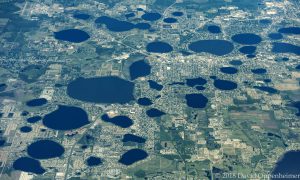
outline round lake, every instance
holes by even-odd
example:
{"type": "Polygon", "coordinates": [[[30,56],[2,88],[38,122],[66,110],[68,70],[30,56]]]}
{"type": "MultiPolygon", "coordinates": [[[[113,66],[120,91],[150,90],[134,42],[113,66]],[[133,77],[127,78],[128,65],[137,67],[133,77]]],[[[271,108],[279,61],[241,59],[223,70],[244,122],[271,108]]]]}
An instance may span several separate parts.
{"type": "Polygon", "coordinates": [[[219,56],[221,56],[231,53],[234,48],[233,44],[231,42],[224,40],[201,40],[193,42],[187,46],[192,51],[196,52],[197,53],[201,53],[203,52],[219,56]]]}
{"type": "Polygon", "coordinates": [[[148,153],[145,151],[141,149],[132,149],[126,152],[121,156],[119,161],[120,163],[128,166],[129,165],[131,165],[137,162],[147,158],[148,157],[148,153]]]}
{"type": "Polygon", "coordinates": [[[50,140],[40,140],[33,143],[28,146],[27,151],[28,155],[36,159],[48,159],[62,156],[65,150],[64,149],[60,144],[54,141],[50,140]]]}
{"type": "Polygon", "coordinates": [[[104,76],[106,77],[84,78],[78,78],[68,84],[67,90],[67,94],[72,98],[86,102],[97,103],[111,104],[116,103],[123,104],[128,103],[134,99],[133,93],[134,91],[134,83],[120,78],[115,76],[104,76]]]}
{"type": "Polygon", "coordinates": [[[90,38],[89,34],[84,31],[77,29],[65,29],[67,30],[57,31],[59,32],[54,32],[54,35],[55,39],[63,41],[66,41],[74,43],[80,43],[85,41],[89,39],[90,38]]]}
{"type": "Polygon", "coordinates": [[[72,130],[80,128],[90,123],[88,119],[88,115],[87,114],[82,108],[71,106],[60,105],[57,107],[59,108],[54,111],[44,116],[43,120],[43,124],[47,127],[51,129],[58,130],[72,130]]]}
{"type": "Polygon", "coordinates": [[[232,35],[232,40],[237,43],[242,44],[246,44],[250,45],[255,44],[259,44],[262,40],[263,39],[259,36],[255,34],[251,33],[240,33],[242,34],[237,34],[233,36],[232,35]]]}
{"type": "Polygon", "coordinates": [[[147,52],[156,53],[168,53],[172,51],[173,51],[173,47],[169,44],[165,42],[157,41],[156,42],[152,42],[147,44],[146,48],[147,52]]]}
{"type": "Polygon", "coordinates": [[[13,166],[14,169],[17,170],[38,174],[42,174],[45,173],[45,170],[41,165],[39,161],[28,157],[21,157],[14,161],[13,166]]]}

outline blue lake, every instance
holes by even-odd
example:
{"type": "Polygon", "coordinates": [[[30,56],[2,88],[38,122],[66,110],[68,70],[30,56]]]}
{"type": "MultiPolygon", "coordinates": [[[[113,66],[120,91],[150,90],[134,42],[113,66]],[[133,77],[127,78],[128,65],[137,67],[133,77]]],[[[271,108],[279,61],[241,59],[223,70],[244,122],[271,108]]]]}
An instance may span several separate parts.
{"type": "Polygon", "coordinates": [[[255,74],[263,74],[267,73],[267,70],[263,68],[255,68],[257,69],[252,69],[251,72],[255,74]]]}
{"type": "Polygon", "coordinates": [[[146,139],[142,137],[136,135],[130,134],[125,134],[123,137],[122,142],[132,142],[141,143],[145,143],[146,139]]]}
{"type": "Polygon", "coordinates": [[[201,40],[193,42],[187,46],[192,51],[193,51],[197,53],[201,53],[203,52],[212,54],[214,55],[221,56],[231,53],[234,48],[233,44],[231,42],[224,40],[201,40]]]}
{"type": "Polygon", "coordinates": [[[300,27],[287,27],[285,28],[281,28],[277,31],[280,33],[289,34],[293,34],[297,35],[300,34],[300,27]]]}
{"type": "Polygon", "coordinates": [[[76,29],[65,29],[67,30],[57,31],[59,32],[54,32],[54,35],[55,39],[63,41],[66,41],[74,43],[80,43],[85,41],[89,39],[90,38],[89,34],[82,30],[76,29]]]}
{"type": "Polygon", "coordinates": [[[239,51],[244,54],[251,54],[255,53],[256,49],[256,46],[244,46],[240,48],[239,51]]]}
{"type": "Polygon", "coordinates": [[[133,120],[126,116],[115,116],[111,118],[106,114],[105,114],[101,116],[101,118],[103,121],[111,123],[122,128],[127,128],[133,125],[133,120]]]}
{"type": "Polygon", "coordinates": [[[41,165],[39,161],[28,157],[23,157],[19,158],[13,162],[13,168],[16,170],[38,174],[42,174],[45,173],[45,170],[41,165]]]}
{"type": "Polygon", "coordinates": [[[85,20],[86,20],[90,18],[91,16],[89,14],[81,13],[77,13],[72,16],[76,19],[85,20]]]}
{"type": "Polygon", "coordinates": [[[275,60],[277,62],[285,62],[289,61],[289,58],[287,57],[276,57],[275,60]]]}
{"type": "Polygon", "coordinates": [[[176,20],[178,19],[174,18],[168,17],[170,18],[166,18],[162,20],[166,23],[175,23],[178,21],[176,20]]]}
{"type": "Polygon", "coordinates": [[[184,13],[179,11],[175,11],[177,12],[172,12],[172,15],[178,17],[183,16],[184,13]]]}
{"type": "Polygon", "coordinates": [[[246,57],[251,59],[256,57],[257,56],[253,54],[249,54],[247,55],[246,56],[246,57]]]}
{"type": "Polygon", "coordinates": [[[152,108],[146,111],[147,116],[152,117],[160,117],[166,114],[166,113],[155,108],[152,108]]]}
{"type": "Polygon", "coordinates": [[[207,30],[211,33],[216,34],[221,33],[221,28],[219,26],[215,25],[211,25],[207,27],[207,30]]]}
{"type": "Polygon", "coordinates": [[[195,108],[205,108],[208,102],[208,99],[202,94],[188,94],[185,96],[186,102],[188,107],[195,108]]]}
{"type": "Polygon", "coordinates": [[[128,103],[134,99],[133,93],[134,91],[134,83],[120,78],[115,76],[103,76],[105,77],[83,78],[78,78],[68,84],[67,90],[67,94],[72,98],[83,101],[87,102],[98,103],[110,104],[115,103],[123,104],[128,103]]]}
{"type": "Polygon", "coordinates": [[[141,17],[143,20],[150,21],[155,21],[161,18],[162,17],[161,14],[157,13],[146,13],[141,16],[141,17]]]}
{"type": "MultiPolygon", "coordinates": [[[[281,174],[282,175],[286,174],[293,175],[298,175],[300,171],[300,165],[299,167],[300,157],[300,151],[288,151],[278,160],[275,167],[272,172],[272,175],[277,175],[281,174]]],[[[277,180],[285,180],[282,178],[274,178],[274,180],[276,179],[277,180]]],[[[287,179],[286,177],[285,179],[287,179]]]]}
{"type": "Polygon", "coordinates": [[[271,24],[272,22],[272,20],[270,19],[263,19],[259,20],[259,23],[264,24],[271,24]]]}
{"type": "Polygon", "coordinates": [[[47,102],[47,99],[43,98],[36,98],[38,99],[33,99],[26,102],[26,105],[30,107],[42,106],[43,105],[47,104],[48,100],[47,102]]]}
{"type": "Polygon", "coordinates": [[[266,86],[253,86],[253,88],[266,92],[269,92],[267,93],[273,94],[278,92],[279,91],[274,88],[266,86]]]}
{"type": "Polygon", "coordinates": [[[151,25],[148,23],[137,23],[135,26],[135,28],[142,30],[146,30],[151,28],[151,25]]]}
{"type": "Polygon", "coordinates": [[[44,126],[45,126],[51,129],[58,130],[71,130],[80,128],[90,123],[88,117],[87,113],[82,108],[71,106],[59,105],[57,109],[50,113],[44,116],[43,121],[44,126]]]}
{"type": "Polygon", "coordinates": [[[300,116],[300,101],[297,101],[292,103],[292,107],[296,108],[298,111],[296,114],[296,116],[300,116]]]}
{"type": "Polygon", "coordinates": [[[119,163],[129,166],[127,165],[131,165],[137,162],[147,158],[148,157],[148,153],[145,151],[141,149],[132,149],[128,151],[123,154],[120,158],[119,163]]]}
{"type": "Polygon", "coordinates": [[[239,66],[243,64],[243,62],[239,60],[232,60],[228,63],[235,66],[239,66]]]}
{"type": "Polygon", "coordinates": [[[6,142],[6,140],[2,139],[0,139],[0,147],[4,146],[6,142]]]}
{"type": "Polygon", "coordinates": [[[278,40],[283,38],[283,35],[280,33],[271,33],[267,35],[269,36],[268,37],[273,40],[278,40]]]}
{"type": "Polygon", "coordinates": [[[168,53],[172,51],[173,51],[173,47],[169,44],[165,42],[159,41],[154,41],[156,42],[151,42],[147,44],[146,48],[147,52],[156,53],[168,53]]]}
{"type": "Polygon", "coordinates": [[[155,81],[152,80],[148,80],[149,85],[151,89],[156,89],[154,90],[161,91],[163,89],[163,85],[160,84],[155,81]]]}
{"type": "Polygon", "coordinates": [[[198,84],[195,88],[200,91],[207,89],[203,86],[200,86],[198,84]]]}
{"type": "Polygon", "coordinates": [[[145,106],[149,106],[153,104],[151,100],[149,98],[143,97],[145,98],[139,98],[137,102],[139,105],[145,106]]]}
{"type": "MultiPolygon", "coordinates": [[[[122,32],[129,31],[135,28],[142,30],[145,30],[150,29],[151,25],[148,23],[140,23],[134,24],[130,22],[120,20],[106,16],[101,16],[95,20],[95,23],[98,25],[105,25],[107,29],[113,32],[122,32]]],[[[127,16],[130,16],[134,15],[133,12],[132,14],[128,14],[127,16]]],[[[126,17],[128,18],[130,17],[126,17]]]]}
{"type": "Polygon", "coordinates": [[[262,38],[259,36],[255,34],[251,33],[240,33],[242,34],[237,34],[233,36],[232,37],[231,39],[235,42],[241,44],[245,44],[249,45],[258,44],[262,41],[262,38]]]}
{"type": "Polygon", "coordinates": [[[27,119],[28,124],[29,123],[35,123],[41,120],[43,118],[40,116],[34,116],[27,119]]]}
{"type": "Polygon", "coordinates": [[[115,32],[122,32],[131,30],[135,28],[135,25],[132,23],[125,21],[118,20],[107,16],[101,16],[95,20],[95,23],[100,25],[104,24],[108,30],[115,32]]]}
{"type": "Polygon", "coordinates": [[[91,167],[94,166],[98,166],[102,164],[103,163],[101,159],[101,158],[93,156],[91,156],[86,160],[86,164],[91,167]]]}
{"type": "Polygon", "coordinates": [[[40,140],[30,144],[27,148],[27,152],[30,157],[37,159],[47,159],[54,158],[62,156],[65,150],[64,149],[60,144],[54,141],[50,140],[40,140]]]}
{"type": "Polygon", "coordinates": [[[22,126],[20,129],[21,132],[24,133],[28,133],[32,131],[32,128],[29,126],[22,126]]]}
{"type": "Polygon", "coordinates": [[[5,89],[6,91],[7,85],[5,83],[1,83],[3,84],[0,84],[0,92],[4,91],[5,89]]]}
{"type": "Polygon", "coordinates": [[[132,12],[130,13],[125,14],[125,17],[128,18],[135,17],[135,13],[132,12]]]}
{"type": "Polygon", "coordinates": [[[300,46],[295,45],[287,43],[275,42],[273,44],[272,52],[277,53],[292,53],[296,55],[300,55],[300,46]]]}
{"type": "Polygon", "coordinates": [[[129,68],[131,80],[134,80],[140,77],[143,77],[149,75],[151,72],[151,66],[143,60],[138,60],[140,61],[133,62],[130,66],[129,68]]]}
{"type": "Polygon", "coordinates": [[[229,74],[236,74],[238,71],[238,69],[234,67],[221,67],[220,70],[222,73],[229,74]]]}
{"type": "Polygon", "coordinates": [[[186,79],[186,84],[191,87],[193,87],[197,85],[205,85],[207,82],[207,80],[201,77],[197,77],[199,78],[186,79]]]}
{"type": "Polygon", "coordinates": [[[21,116],[25,116],[29,115],[29,112],[24,110],[24,111],[21,112],[21,116]]]}
{"type": "Polygon", "coordinates": [[[237,88],[237,83],[234,82],[229,80],[223,80],[217,79],[215,80],[214,81],[214,85],[217,89],[222,90],[233,90],[237,88]]]}

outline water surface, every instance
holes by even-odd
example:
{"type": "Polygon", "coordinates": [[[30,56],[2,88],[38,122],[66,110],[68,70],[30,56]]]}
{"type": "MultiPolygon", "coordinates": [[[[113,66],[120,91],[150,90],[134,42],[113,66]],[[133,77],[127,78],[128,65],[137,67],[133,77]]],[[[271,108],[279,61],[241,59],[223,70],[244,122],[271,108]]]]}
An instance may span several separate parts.
{"type": "Polygon", "coordinates": [[[163,85],[160,84],[155,81],[151,80],[148,80],[148,81],[150,88],[154,89],[158,91],[161,91],[163,89],[163,85]]]}
{"type": "Polygon", "coordinates": [[[238,71],[238,69],[234,67],[221,67],[220,70],[222,73],[229,74],[236,74],[238,71]]]}
{"type": "Polygon", "coordinates": [[[210,33],[216,34],[221,33],[221,28],[219,26],[215,25],[211,25],[207,27],[207,28],[210,33]]]}
{"type": "Polygon", "coordinates": [[[132,134],[125,134],[123,137],[122,142],[132,142],[141,143],[145,143],[146,139],[142,137],[132,134]]]}
{"type": "Polygon", "coordinates": [[[157,13],[150,12],[152,13],[146,13],[141,16],[142,19],[148,21],[155,21],[161,18],[162,17],[161,14],[157,13]]]}
{"type": "Polygon", "coordinates": [[[77,13],[72,16],[76,19],[84,20],[88,20],[91,16],[89,14],[81,13],[77,13]]]}
{"type": "Polygon", "coordinates": [[[166,23],[175,23],[178,21],[176,20],[178,19],[174,18],[168,17],[170,18],[166,18],[162,20],[166,23]]]}
{"type": "Polygon", "coordinates": [[[38,174],[42,174],[46,172],[44,168],[41,165],[39,161],[32,158],[26,157],[22,157],[20,158],[19,158],[13,162],[13,168],[16,170],[38,174]]]}
{"type": "Polygon", "coordinates": [[[72,98],[83,101],[87,102],[98,103],[110,104],[115,103],[123,104],[128,103],[134,99],[133,93],[134,91],[134,83],[118,77],[114,76],[103,76],[105,77],[83,78],[78,78],[68,84],[67,90],[67,94],[72,98]]]}
{"type": "Polygon", "coordinates": [[[147,158],[148,157],[148,153],[145,151],[141,149],[132,149],[126,152],[121,156],[119,161],[120,163],[128,166],[129,165],[131,165],[137,162],[147,158]]]}
{"type": "Polygon", "coordinates": [[[27,148],[27,152],[30,157],[37,159],[47,159],[54,158],[62,156],[65,150],[64,149],[60,144],[54,141],[50,140],[40,140],[30,144],[27,148]]]}
{"type": "Polygon", "coordinates": [[[75,43],[80,43],[85,41],[89,39],[90,37],[90,35],[84,31],[83,30],[75,29],[65,29],[67,30],[57,31],[59,32],[54,32],[54,35],[55,39],[59,40],[64,41],[75,43]]]}
{"type": "Polygon", "coordinates": [[[184,13],[179,11],[175,11],[177,12],[172,12],[172,15],[178,17],[183,16],[184,13]]]}
{"type": "Polygon", "coordinates": [[[231,39],[235,42],[241,44],[245,44],[249,45],[258,44],[262,41],[262,38],[259,36],[255,34],[251,33],[240,33],[242,34],[237,34],[233,36],[232,37],[231,39]]]}
{"type": "Polygon", "coordinates": [[[139,105],[145,106],[149,106],[153,104],[151,100],[149,98],[143,97],[145,98],[139,98],[137,102],[138,102],[139,105]]]}
{"type": "Polygon", "coordinates": [[[273,40],[278,40],[283,38],[283,35],[280,33],[271,33],[267,35],[269,36],[268,37],[273,40]]]}
{"type": "Polygon", "coordinates": [[[281,28],[277,31],[280,33],[288,34],[292,34],[296,35],[300,34],[300,27],[287,27],[285,28],[281,28]]]}
{"type": "Polygon", "coordinates": [[[217,79],[215,80],[214,81],[214,85],[217,89],[222,90],[233,90],[237,88],[237,83],[233,82],[234,81],[226,80],[217,79]]]}
{"type": "Polygon", "coordinates": [[[146,48],[147,52],[156,53],[168,53],[172,51],[173,51],[173,47],[169,44],[165,42],[159,41],[154,41],[156,42],[151,42],[147,44],[146,48]]]}
{"type": "Polygon", "coordinates": [[[101,118],[103,121],[111,123],[122,128],[127,128],[133,125],[133,120],[126,116],[120,116],[122,115],[118,116],[110,117],[106,114],[105,114],[101,116],[101,118]]]}
{"type": "Polygon", "coordinates": [[[292,53],[296,55],[300,55],[300,46],[295,45],[287,43],[278,42],[274,42],[273,45],[272,52],[277,53],[292,53]]]}
{"type": "Polygon", "coordinates": [[[219,56],[221,56],[231,53],[234,48],[233,44],[231,42],[224,40],[201,40],[193,42],[187,46],[192,51],[196,52],[197,53],[201,53],[203,52],[219,56]]]}
{"type": "Polygon", "coordinates": [[[91,167],[94,166],[98,166],[102,164],[103,163],[101,159],[101,158],[95,156],[91,156],[86,160],[86,164],[91,167]]]}
{"type": "Polygon", "coordinates": [[[276,89],[271,87],[265,86],[254,86],[252,87],[261,91],[267,92],[271,94],[277,93],[279,91],[276,89]]]}
{"type": "Polygon", "coordinates": [[[244,54],[251,54],[255,53],[256,49],[256,46],[244,46],[240,48],[239,51],[244,54]]]}
{"type": "MultiPolygon", "coordinates": [[[[277,175],[281,174],[282,175],[286,174],[295,175],[299,174],[300,170],[299,161],[300,163],[300,151],[288,151],[278,160],[275,167],[272,172],[272,175],[277,175]]],[[[282,178],[276,178],[276,179],[285,180],[282,178]]]]}
{"type": "Polygon", "coordinates": [[[129,66],[131,80],[134,80],[140,77],[143,77],[149,75],[151,72],[151,66],[143,60],[138,60],[140,61],[133,62],[130,66],[130,68],[129,66]]]}
{"type": "Polygon", "coordinates": [[[166,113],[162,111],[155,108],[152,108],[148,110],[147,109],[146,114],[150,117],[160,117],[166,114],[166,113]]]}
{"type": "Polygon", "coordinates": [[[29,123],[35,123],[41,120],[43,118],[40,116],[34,116],[27,119],[28,124],[29,123]]]}
{"type": "Polygon", "coordinates": [[[243,62],[239,60],[232,60],[228,63],[235,66],[239,66],[243,64],[243,62]]]}
{"type": "Polygon", "coordinates": [[[20,129],[21,132],[24,133],[28,133],[32,131],[32,128],[29,126],[22,126],[20,129]]]}
{"type": "Polygon", "coordinates": [[[135,28],[135,25],[132,23],[125,21],[118,20],[107,16],[101,16],[95,20],[95,23],[100,25],[104,24],[108,30],[112,31],[113,32],[123,32],[131,30],[135,28]]]}
{"type": "Polygon", "coordinates": [[[59,105],[57,109],[44,116],[43,121],[44,126],[45,126],[51,129],[58,130],[72,130],[80,128],[90,123],[88,119],[88,117],[87,113],[83,109],[78,107],[72,106],[59,105]]]}
{"type": "Polygon", "coordinates": [[[43,98],[36,98],[38,99],[33,99],[26,102],[26,105],[30,107],[42,106],[46,104],[47,104],[48,100],[47,102],[47,99],[43,98]]]}
{"type": "Polygon", "coordinates": [[[201,85],[201,86],[206,84],[207,82],[207,80],[201,77],[196,78],[186,79],[186,83],[189,87],[193,87],[197,85],[201,85]]]}
{"type": "Polygon", "coordinates": [[[251,72],[255,74],[263,74],[267,73],[267,70],[263,68],[255,68],[257,69],[252,69],[251,72]]]}
{"type": "Polygon", "coordinates": [[[208,99],[202,94],[188,94],[185,96],[186,102],[188,107],[195,108],[205,108],[208,102],[208,99]]]}

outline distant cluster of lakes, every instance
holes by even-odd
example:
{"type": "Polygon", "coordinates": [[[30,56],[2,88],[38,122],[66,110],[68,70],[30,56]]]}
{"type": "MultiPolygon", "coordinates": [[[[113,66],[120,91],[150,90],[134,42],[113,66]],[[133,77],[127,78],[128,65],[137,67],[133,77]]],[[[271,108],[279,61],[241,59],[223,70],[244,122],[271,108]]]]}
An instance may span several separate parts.
{"type": "MultiPolygon", "coordinates": [[[[146,30],[151,30],[151,23],[155,22],[162,18],[161,14],[154,12],[146,12],[141,17],[142,22],[134,24],[128,21],[130,18],[135,17],[135,13],[129,13],[124,16],[126,20],[120,20],[107,16],[100,16],[93,22],[100,28],[105,26],[105,28],[112,32],[125,32],[133,29],[146,30]]],[[[227,55],[233,51],[234,45],[231,41],[219,39],[210,39],[208,40],[200,40],[192,42],[187,46],[189,50],[195,53],[207,53],[219,56],[227,55]]],[[[255,57],[256,45],[262,41],[262,38],[258,35],[251,33],[241,33],[232,36],[231,39],[233,42],[244,46],[239,49],[240,52],[247,55],[247,57],[251,58],[255,57]]],[[[90,35],[83,30],[77,29],[65,29],[54,33],[54,37],[58,40],[66,41],[74,43],[80,43],[89,39],[90,35]]],[[[277,53],[293,53],[300,56],[300,47],[292,44],[280,42],[273,42],[272,52],[277,53]]],[[[147,43],[146,50],[151,53],[168,53],[173,51],[173,47],[167,42],[157,41],[147,43]]],[[[278,29],[278,32],[273,32],[268,34],[268,38],[274,41],[284,39],[283,34],[299,34],[300,28],[298,27],[286,27],[278,29]]],[[[167,17],[163,19],[163,22],[168,23],[178,23],[177,17],[183,16],[183,12],[173,12],[171,17],[167,17]]],[[[208,32],[215,34],[222,33],[222,29],[218,25],[212,24],[206,27],[208,32]]],[[[78,13],[73,16],[75,19],[86,20],[91,19],[90,15],[82,13],[78,13]]]]}
{"type": "MultiPolygon", "coordinates": [[[[133,62],[129,68],[131,81],[114,76],[110,76],[87,78],[80,77],[70,82],[67,87],[67,95],[72,98],[81,101],[91,103],[114,104],[123,104],[135,101],[140,105],[146,108],[146,115],[151,118],[159,118],[167,113],[153,107],[147,108],[155,103],[147,97],[143,97],[136,99],[134,96],[135,85],[134,81],[140,77],[148,76],[151,72],[151,66],[144,60],[133,62]]],[[[188,49],[194,53],[207,53],[218,56],[223,56],[231,53],[234,49],[234,42],[241,46],[238,51],[250,58],[255,56],[256,46],[264,40],[258,35],[251,33],[242,33],[231,36],[231,41],[221,39],[199,40],[192,42],[188,45],[188,49]]],[[[88,116],[85,110],[79,107],[63,105],[58,105],[57,109],[43,116],[35,116],[27,118],[27,122],[30,124],[42,121],[43,125],[48,128],[54,130],[65,131],[77,129],[85,126],[90,123],[88,116]]],[[[63,156],[65,150],[61,144],[55,141],[49,140],[39,140],[29,145],[27,149],[27,156],[18,158],[13,164],[14,169],[38,174],[42,174],[46,171],[41,165],[39,160],[55,158],[63,156]]],[[[126,20],[120,20],[106,16],[99,17],[95,20],[95,24],[100,28],[104,27],[110,31],[115,32],[125,32],[133,29],[144,30],[151,30],[151,23],[162,18],[162,14],[156,13],[148,12],[141,16],[142,22],[134,24],[126,20]]],[[[279,28],[278,32],[269,33],[268,37],[273,41],[272,53],[293,53],[300,56],[300,47],[289,43],[277,42],[277,40],[284,39],[283,34],[300,34],[300,28],[296,27],[279,28]]],[[[91,36],[85,31],[78,29],[66,29],[54,33],[54,37],[58,40],[74,43],[80,43],[88,40],[91,36]]],[[[128,151],[121,155],[119,160],[120,164],[129,165],[144,159],[149,155],[146,151],[136,148],[128,151]]],[[[210,101],[203,93],[199,93],[185,94],[185,100],[188,107],[193,108],[205,108],[210,101]]],[[[127,116],[121,115],[111,117],[107,114],[102,114],[101,119],[105,122],[110,123],[121,128],[128,128],[134,124],[134,120],[127,116]]],[[[167,42],[161,41],[156,41],[147,43],[146,50],[150,53],[169,53],[175,50],[173,46],[167,42]]],[[[213,85],[216,89],[223,91],[231,91],[238,88],[238,84],[230,80],[221,79],[212,75],[213,85]]],[[[207,80],[201,77],[186,79],[186,82],[175,82],[168,85],[184,85],[202,91],[206,89],[207,80]]],[[[296,170],[290,166],[286,169],[286,163],[291,163],[291,154],[296,154],[297,159],[300,157],[299,152],[292,151],[287,153],[278,163],[273,173],[284,172],[290,172],[296,170]]],[[[229,62],[231,66],[220,68],[220,72],[233,75],[239,72],[237,66],[244,64],[239,60],[233,60],[229,62]]],[[[122,141],[124,143],[130,142],[139,143],[146,143],[146,138],[131,134],[124,134],[122,141]]],[[[46,105],[49,102],[44,98],[38,98],[27,101],[26,105],[33,108],[46,105]]],[[[91,167],[100,165],[104,162],[100,157],[92,156],[86,160],[86,164],[91,167]]],[[[171,17],[167,17],[163,19],[163,23],[178,23],[177,17],[183,16],[183,12],[173,12],[171,17]]],[[[148,80],[149,87],[157,91],[161,91],[165,86],[153,80],[148,80]]],[[[270,93],[278,93],[277,89],[267,86],[253,86],[254,89],[270,93]]],[[[210,25],[206,27],[210,33],[215,34],[222,33],[222,29],[216,25],[210,25]]],[[[92,16],[82,13],[73,15],[74,19],[83,20],[89,20],[92,16]]],[[[253,74],[259,75],[267,73],[267,69],[262,68],[250,69],[253,74]]],[[[32,131],[31,126],[24,126],[19,129],[23,133],[28,133],[32,131]]],[[[128,19],[135,16],[134,12],[124,15],[128,19]]],[[[1,85],[0,88],[5,89],[6,85],[1,85]]]]}

